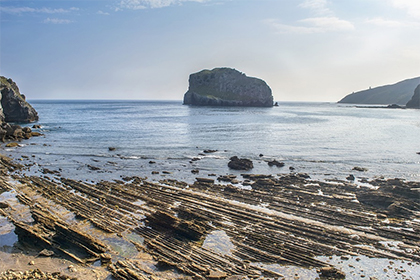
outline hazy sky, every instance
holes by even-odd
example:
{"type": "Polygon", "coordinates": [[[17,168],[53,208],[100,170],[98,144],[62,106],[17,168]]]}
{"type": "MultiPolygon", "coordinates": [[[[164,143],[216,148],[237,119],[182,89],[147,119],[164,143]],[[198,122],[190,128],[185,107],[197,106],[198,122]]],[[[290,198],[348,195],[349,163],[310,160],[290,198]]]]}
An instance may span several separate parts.
{"type": "Polygon", "coordinates": [[[1,28],[1,47],[0,74],[15,80],[28,99],[150,99],[181,100],[188,87],[188,74],[205,69],[224,66],[235,68],[250,76],[262,78],[272,89],[276,101],[337,101],[350,92],[376,86],[393,83],[420,75],[420,0],[186,0],[84,0],[26,1],[0,0],[1,28]]]}

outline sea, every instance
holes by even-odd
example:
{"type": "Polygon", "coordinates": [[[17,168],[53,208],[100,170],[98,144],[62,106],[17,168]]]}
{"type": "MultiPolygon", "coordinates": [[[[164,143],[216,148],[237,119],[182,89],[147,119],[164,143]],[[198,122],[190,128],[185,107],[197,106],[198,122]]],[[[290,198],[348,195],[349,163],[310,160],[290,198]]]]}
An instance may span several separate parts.
{"type": "MultiPolygon", "coordinates": [[[[270,108],[236,107],[199,107],[182,105],[182,101],[72,100],[31,100],[31,104],[38,111],[40,129],[32,129],[44,135],[20,142],[20,147],[3,149],[2,153],[10,156],[27,166],[26,174],[41,174],[47,170],[57,171],[64,177],[88,181],[118,180],[126,176],[146,177],[151,180],[159,180],[167,178],[191,182],[197,177],[203,177],[230,174],[239,175],[243,173],[270,174],[305,173],[317,180],[344,180],[352,173],[356,178],[356,182],[381,177],[420,181],[420,110],[375,108],[362,108],[347,104],[307,102],[279,102],[279,106],[270,108]],[[254,168],[249,171],[237,171],[229,169],[227,165],[231,156],[253,160],[254,168]],[[284,167],[268,166],[270,160],[276,160],[285,163],[284,167]],[[367,171],[355,171],[353,167],[361,167],[367,171]]],[[[34,123],[25,125],[32,127],[34,123]]]]}

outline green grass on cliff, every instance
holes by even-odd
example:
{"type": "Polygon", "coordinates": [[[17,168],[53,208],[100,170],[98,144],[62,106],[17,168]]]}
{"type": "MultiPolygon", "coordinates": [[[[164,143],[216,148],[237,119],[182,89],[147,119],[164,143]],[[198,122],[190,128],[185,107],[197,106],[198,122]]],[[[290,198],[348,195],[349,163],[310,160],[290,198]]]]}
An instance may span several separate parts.
{"type": "Polygon", "coordinates": [[[10,86],[9,82],[7,80],[4,76],[0,76],[0,81],[2,85],[3,87],[3,85],[7,87],[10,86]]]}

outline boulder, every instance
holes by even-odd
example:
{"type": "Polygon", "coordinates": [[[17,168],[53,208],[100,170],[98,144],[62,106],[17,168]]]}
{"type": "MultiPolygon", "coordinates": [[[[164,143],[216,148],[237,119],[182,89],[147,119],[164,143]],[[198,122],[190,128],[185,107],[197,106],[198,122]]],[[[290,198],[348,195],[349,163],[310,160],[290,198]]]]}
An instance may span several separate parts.
{"type": "Polygon", "coordinates": [[[234,156],[230,158],[230,162],[228,163],[228,167],[235,170],[249,170],[253,168],[253,163],[251,160],[247,159],[241,159],[236,156],[234,156]]]}
{"type": "Polygon", "coordinates": [[[411,99],[406,105],[407,108],[415,108],[420,109],[420,83],[416,88],[414,92],[414,94],[411,99]]]}
{"type": "Polygon", "coordinates": [[[191,74],[189,78],[189,88],[184,97],[184,105],[213,106],[242,106],[265,107],[273,107],[273,96],[270,88],[263,80],[256,78],[248,77],[243,73],[231,68],[216,68],[212,70],[203,70],[197,73],[191,74]]]}
{"type": "Polygon", "coordinates": [[[283,167],[285,164],[282,162],[280,162],[276,160],[271,160],[273,161],[269,161],[268,164],[271,168],[271,166],[283,167]]]}
{"type": "Polygon", "coordinates": [[[34,108],[25,100],[25,96],[21,94],[17,85],[13,80],[0,76],[1,107],[0,110],[0,122],[15,122],[24,123],[33,122],[38,120],[38,115],[34,108]]]}
{"type": "Polygon", "coordinates": [[[322,267],[317,271],[322,279],[326,278],[327,279],[345,279],[346,277],[345,273],[333,267],[322,267]]]}

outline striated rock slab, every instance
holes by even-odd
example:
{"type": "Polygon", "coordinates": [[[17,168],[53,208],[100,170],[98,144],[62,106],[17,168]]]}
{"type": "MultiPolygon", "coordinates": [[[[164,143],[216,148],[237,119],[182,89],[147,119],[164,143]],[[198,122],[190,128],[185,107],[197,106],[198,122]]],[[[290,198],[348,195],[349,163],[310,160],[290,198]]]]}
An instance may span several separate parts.
{"type": "MultiPolygon", "coordinates": [[[[245,189],[198,178],[192,185],[168,179],[155,183],[140,177],[123,178],[125,181],[89,183],[68,179],[54,180],[44,177],[13,175],[20,184],[11,184],[5,174],[19,168],[5,158],[0,159],[0,190],[15,190],[17,201],[7,201],[8,206],[0,209],[0,214],[9,218],[15,226],[19,236],[36,240],[43,248],[53,251],[55,256],[62,253],[78,262],[85,263],[101,259],[115,279],[152,279],[161,272],[151,271],[134,257],[121,258],[108,246],[109,236],[119,244],[129,235],[129,241],[140,254],[146,254],[154,259],[156,266],[173,267],[180,273],[198,279],[222,278],[229,279],[284,278],[279,274],[254,263],[271,263],[318,268],[319,277],[339,279],[345,276],[340,270],[321,260],[316,256],[362,256],[405,260],[412,263],[420,261],[420,225],[418,221],[420,210],[418,199],[419,182],[409,182],[399,179],[365,181],[375,188],[364,187],[345,181],[327,182],[312,180],[305,174],[266,175],[262,174],[243,174],[242,177],[252,183],[252,188],[245,189]],[[201,245],[215,230],[224,232],[233,246],[228,253],[217,252],[201,245]],[[33,221],[22,220],[18,202],[29,210],[33,221]],[[58,206],[62,207],[76,216],[69,220],[68,212],[62,213],[58,206]],[[86,224],[92,224],[95,228],[86,230],[86,224]]],[[[234,179],[244,183],[239,176],[226,175],[226,179],[234,179]]]]}
{"type": "Polygon", "coordinates": [[[213,106],[241,106],[264,107],[273,107],[273,97],[270,87],[262,80],[257,78],[249,77],[242,73],[234,69],[228,68],[216,68],[212,70],[203,70],[197,73],[191,74],[189,78],[189,88],[184,97],[184,105],[213,106]]]}

